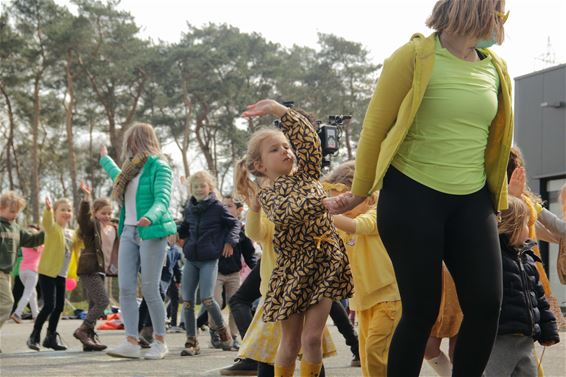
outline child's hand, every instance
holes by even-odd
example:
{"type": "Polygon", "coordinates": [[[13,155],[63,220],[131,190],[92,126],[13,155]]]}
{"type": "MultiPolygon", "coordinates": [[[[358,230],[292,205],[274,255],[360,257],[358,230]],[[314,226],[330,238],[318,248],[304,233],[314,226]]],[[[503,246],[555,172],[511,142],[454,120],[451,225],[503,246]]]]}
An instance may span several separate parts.
{"type": "Polygon", "coordinates": [[[45,205],[48,210],[51,210],[52,208],[51,202],[48,196],[46,196],[45,199],[45,205]]]}
{"type": "Polygon", "coordinates": [[[282,116],[287,112],[288,108],[271,99],[265,99],[257,102],[257,103],[247,106],[247,110],[242,113],[241,116],[249,118],[255,116],[274,115],[278,117],[282,116]]]}
{"type": "Polygon", "coordinates": [[[100,155],[102,156],[106,156],[108,155],[108,151],[106,146],[105,145],[101,145],[100,150],[100,155]]]}
{"type": "Polygon", "coordinates": [[[225,243],[224,249],[222,255],[227,258],[232,256],[233,254],[233,249],[232,245],[227,243],[226,245],[225,243]]]}
{"type": "Polygon", "coordinates": [[[91,190],[90,186],[83,181],[81,180],[80,184],[80,188],[81,190],[87,198],[90,198],[91,194],[91,190]]]}
{"type": "Polygon", "coordinates": [[[363,202],[367,198],[360,196],[354,195],[350,192],[346,192],[337,196],[323,199],[323,205],[328,209],[329,213],[333,215],[338,214],[342,214],[354,208],[363,202]]]}
{"type": "Polygon", "coordinates": [[[543,346],[548,347],[556,344],[560,342],[557,340],[547,340],[545,341],[540,341],[539,343],[543,346]]]}
{"type": "Polygon", "coordinates": [[[145,217],[143,217],[138,221],[137,226],[142,227],[146,227],[150,225],[151,225],[151,221],[145,217]]]}
{"type": "Polygon", "coordinates": [[[508,188],[510,194],[515,197],[520,198],[525,191],[526,185],[526,173],[525,168],[521,167],[517,167],[513,172],[511,176],[509,181],[508,188]]]}

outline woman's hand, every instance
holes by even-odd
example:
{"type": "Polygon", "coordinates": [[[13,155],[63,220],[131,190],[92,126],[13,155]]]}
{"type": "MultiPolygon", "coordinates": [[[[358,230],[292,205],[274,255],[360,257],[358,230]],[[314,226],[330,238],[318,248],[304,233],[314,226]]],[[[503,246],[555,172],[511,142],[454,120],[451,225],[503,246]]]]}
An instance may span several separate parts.
{"type": "Polygon", "coordinates": [[[257,103],[247,106],[247,110],[240,115],[247,118],[268,115],[273,115],[279,117],[283,116],[287,112],[288,108],[281,104],[273,100],[269,99],[265,99],[257,102],[257,103]]]}
{"type": "Polygon", "coordinates": [[[81,180],[80,184],[80,188],[83,193],[87,199],[91,197],[91,190],[90,186],[85,183],[85,182],[81,180]]]}
{"type": "Polygon", "coordinates": [[[138,227],[146,227],[150,225],[151,225],[151,221],[145,217],[141,217],[137,224],[138,227]]]}
{"type": "Polygon", "coordinates": [[[224,246],[223,252],[222,255],[226,258],[231,257],[233,254],[233,248],[231,244],[227,243],[224,246]]]}
{"type": "Polygon", "coordinates": [[[508,186],[508,190],[510,194],[515,197],[521,198],[522,194],[526,191],[526,171],[524,167],[517,167],[513,172],[510,178],[508,186]]]}
{"type": "Polygon", "coordinates": [[[346,212],[351,210],[363,202],[367,198],[360,196],[354,195],[350,192],[346,192],[337,196],[323,199],[323,204],[328,210],[330,214],[334,215],[338,214],[342,214],[346,212]]]}
{"type": "Polygon", "coordinates": [[[102,156],[106,156],[108,155],[108,151],[106,146],[105,145],[101,145],[100,150],[100,155],[102,156]]]}

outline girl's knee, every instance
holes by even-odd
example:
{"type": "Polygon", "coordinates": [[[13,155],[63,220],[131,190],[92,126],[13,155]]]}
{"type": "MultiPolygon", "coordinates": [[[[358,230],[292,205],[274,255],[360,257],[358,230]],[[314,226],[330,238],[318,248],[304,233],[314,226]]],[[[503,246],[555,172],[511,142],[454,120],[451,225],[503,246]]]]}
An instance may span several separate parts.
{"type": "Polygon", "coordinates": [[[215,300],[211,297],[206,298],[202,299],[202,303],[205,307],[206,309],[211,308],[216,304],[215,300]]]}
{"type": "Polygon", "coordinates": [[[322,345],[322,333],[308,331],[304,333],[303,334],[301,338],[301,343],[300,343],[304,349],[314,350],[321,349],[322,345]]]}

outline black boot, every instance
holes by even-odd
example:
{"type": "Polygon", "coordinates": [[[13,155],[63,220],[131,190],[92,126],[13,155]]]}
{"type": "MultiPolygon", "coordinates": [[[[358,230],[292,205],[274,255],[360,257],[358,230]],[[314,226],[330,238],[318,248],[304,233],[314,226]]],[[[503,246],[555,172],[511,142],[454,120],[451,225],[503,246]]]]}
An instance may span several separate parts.
{"type": "Polygon", "coordinates": [[[53,348],[51,349],[58,351],[65,350],[68,348],[61,342],[61,338],[60,336],[57,332],[53,332],[48,330],[45,338],[42,344],[44,348],[53,348]]]}
{"type": "Polygon", "coordinates": [[[29,348],[33,350],[38,351],[40,350],[40,331],[39,331],[34,328],[26,343],[28,347],[29,348]]]}

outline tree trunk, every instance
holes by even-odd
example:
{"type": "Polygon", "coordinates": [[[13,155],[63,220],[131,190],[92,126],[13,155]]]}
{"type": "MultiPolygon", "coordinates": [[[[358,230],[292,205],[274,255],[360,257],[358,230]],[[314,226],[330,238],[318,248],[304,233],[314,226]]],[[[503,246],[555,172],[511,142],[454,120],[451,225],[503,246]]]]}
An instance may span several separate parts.
{"type": "Polygon", "coordinates": [[[181,148],[183,165],[185,177],[189,177],[190,175],[189,153],[190,135],[190,125],[192,112],[193,108],[191,100],[188,94],[188,79],[184,79],[182,85],[184,105],[185,105],[185,126],[183,131],[182,150],[181,148]]]}
{"type": "Polygon", "coordinates": [[[351,141],[351,137],[350,133],[351,133],[350,127],[350,123],[344,127],[345,139],[345,144],[346,144],[348,160],[352,160],[353,159],[353,155],[351,141]]]}
{"type": "Polygon", "coordinates": [[[11,150],[13,150],[14,133],[15,125],[11,103],[11,101],[8,95],[2,82],[0,82],[0,90],[5,99],[6,104],[8,113],[9,130],[7,143],[6,144],[6,167],[8,175],[9,185],[9,190],[14,190],[14,181],[12,171],[12,167],[11,150]]]}
{"type": "Polygon", "coordinates": [[[66,116],[66,123],[67,141],[70,169],[73,206],[75,213],[78,213],[79,209],[79,196],[77,182],[77,175],[76,158],[74,148],[73,123],[73,114],[75,102],[74,91],[74,86],[72,70],[72,49],[67,50],[66,72],[67,88],[68,102],[64,98],[64,104],[66,116]]]}
{"type": "Polygon", "coordinates": [[[32,157],[31,186],[31,197],[32,217],[34,223],[39,223],[39,159],[38,150],[39,146],[38,144],[40,121],[40,81],[42,74],[40,73],[35,75],[34,82],[33,99],[34,103],[32,125],[32,157]]]}

